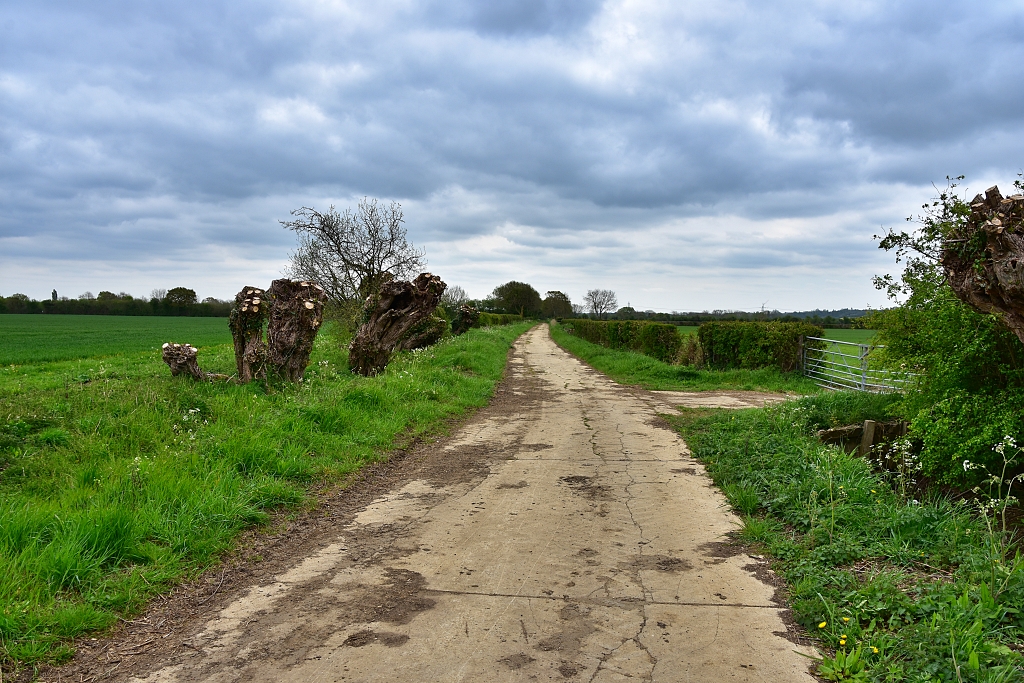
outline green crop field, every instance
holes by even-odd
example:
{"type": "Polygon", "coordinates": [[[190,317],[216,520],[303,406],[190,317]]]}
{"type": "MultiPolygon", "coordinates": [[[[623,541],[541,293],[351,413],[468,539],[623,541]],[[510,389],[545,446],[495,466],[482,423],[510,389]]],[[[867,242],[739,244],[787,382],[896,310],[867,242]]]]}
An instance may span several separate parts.
{"type": "Polygon", "coordinates": [[[697,333],[699,326],[685,325],[677,326],[677,330],[681,336],[686,337],[697,333]]]}
{"type": "Polygon", "coordinates": [[[189,343],[200,348],[212,345],[229,343],[231,339],[226,318],[130,316],[56,315],[29,315],[8,314],[0,316],[0,365],[68,360],[156,350],[165,342],[189,343]]]}
{"type": "Polygon", "coordinates": [[[861,329],[825,329],[824,338],[833,340],[863,344],[870,344],[876,333],[875,330],[861,329]]]}
{"type": "Polygon", "coordinates": [[[17,354],[4,347],[6,362],[0,369],[0,665],[5,670],[69,657],[73,638],[141,611],[149,599],[214,563],[240,530],[267,519],[267,509],[309,501],[308,491],[336,485],[352,472],[421,434],[441,430],[447,419],[486,402],[503,373],[510,344],[531,324],[475,329],[420,351],[397,354],[383,374],[368,379],[348,372],[345,345],[327,324],[317,339],[305,380],[299,384],[198,383],[184,377],[172,378],[160,358],[159,344],[170,339],[200,344],[199,364],[207,371],[233,373],[235,362],[225,319],[96,317],[1,315],[3,341],[16,340],[17,354]]]}

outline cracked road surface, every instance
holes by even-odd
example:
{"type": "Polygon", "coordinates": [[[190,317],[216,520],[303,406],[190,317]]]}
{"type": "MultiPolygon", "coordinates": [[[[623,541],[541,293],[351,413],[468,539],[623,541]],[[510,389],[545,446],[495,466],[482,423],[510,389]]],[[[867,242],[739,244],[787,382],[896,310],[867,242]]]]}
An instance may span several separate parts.
{"type": "Polygon", "coordinates": [[[767,568],[724,542],[739,523],[678,436],[656,417],[669,410],[663,397],[618,386],[557,348],[541,325],[519,339],[509,366],[511,395],[501,410],[486,409],[437,448],[440,460],[468,463],[454,476],[436,476],[428,466],[350,517],[314,552],[271,578],[239,592],[227,605],[196,623],[178,648],[153,660],[134,681],[470,681],[566,680],[589,681],[813,681],[800,647],[787,640],[781,607],[773,599],[774,588],[756,577],[767,568]]]}

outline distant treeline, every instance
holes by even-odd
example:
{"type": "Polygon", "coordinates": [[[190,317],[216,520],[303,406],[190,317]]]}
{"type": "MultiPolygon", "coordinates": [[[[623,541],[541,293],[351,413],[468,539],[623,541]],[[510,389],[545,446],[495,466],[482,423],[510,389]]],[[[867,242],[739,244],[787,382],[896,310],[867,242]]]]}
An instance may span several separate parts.
{"type": "Polygon", "coordinates": [[[821,310],[793,312],[766,311],[752,312],[719,310],[698,312],[677,312],[665,313],[650,311],[638,311],[625,306],[614,313],[608,315],[606,319],[629,320],[648,320],[679,325],[698,325],[705,322],[728,321],[758,321],[803,322],[828,328],[855,328],[860,326],[869,311],[857,309],[821,310]]]}
{"type": "Polygon", "coordinates": [[[232,303],[211,298],[198,302],[194,290],[178,287],[148,299],[136,298],[126,293],[116,294],[104,291],[95,297],[88,293],[76,299],[55,296],[50,299],[39,301],[22,294],[0,297],[0,314],[59,314],[92,315],[158,316],[225,317],[229,315],[232,303]]]}

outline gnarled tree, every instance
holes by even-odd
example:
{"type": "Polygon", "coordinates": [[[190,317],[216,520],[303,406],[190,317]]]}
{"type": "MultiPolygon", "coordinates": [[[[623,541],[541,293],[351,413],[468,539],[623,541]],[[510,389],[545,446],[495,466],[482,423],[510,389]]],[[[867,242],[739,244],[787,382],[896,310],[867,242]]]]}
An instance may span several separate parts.
{"type": "Polygon", "coordinates": [[[969,203],[969,211],[963,220],[951,222],[942,245],[940,260],[945,272],[947,281],[956,296],[975,309],[984,313],[999,313],[1007,326],[1024,342],[1024,195],[1017,194],[1004,198],[995,185],[983,195],[978,195],[969,203]]]}
{"type": "Polygon", "coordinates": [[[367,297],[363,309],[363,321],[349,347],[349,366],[353,371],[366,376],[376,375],[385,368],[398,344],[414,328],[433,314],[446,287],[445,283],[437,276],[423,272],[412,282],[395,280],[385,272],[378,290],[367,297]]]}
{"type": "Polygon", "coordinates": [[[239,382],[246,382],[265,377],[265,368],[267,352],[263,337],[263,326],[268,317],[270,303],[264,290],[254,287],[245,287],[235,296],[235,303],[229,315],[229,327],[232,333],[239,382]]]}
{"type": "Polygon", "coordinates": [[[268,340],[266,355],[268,371],[272,376],[288,381],[300,381],[308,364],[314,341],[323,319],[323,312],[327,297],[323,288],[313,282],[279,279],[273,281],[268,291],[271,301],[267,334],[268,340]]]}

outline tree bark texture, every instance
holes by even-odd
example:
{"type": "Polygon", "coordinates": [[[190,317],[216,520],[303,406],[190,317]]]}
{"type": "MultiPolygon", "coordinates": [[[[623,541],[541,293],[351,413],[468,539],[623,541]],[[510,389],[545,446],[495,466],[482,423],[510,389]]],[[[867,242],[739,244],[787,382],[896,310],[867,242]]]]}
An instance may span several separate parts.
{"type": "Polygon", "coordinates": [[[428,347],[441,339],[448,327],[447,321],[443,318],[432,315],[410,330],[401,340],[396,347],[396,350],[408,351],[428,347]]]}
{"type": "Polygon", "coordinates": [[[437,276],[423,272],[413,282],[396,281],[387,276],[381,284],[378,292],[367,297],[363,309],[363,322],[349,347],[349,365],[351,370],[365,376],[376,375],[385,368],[398,343],[415,327],[434,312],[446,287],[445,283],[437,276]]]}
{"type": "Polygon", "coordinates": [[[1014,195],[1004,199],[996,185],[987,191],[984,197],[977,195],[971,203],[971,212],[962,230],[957,234],[951,235],[943,247],[941,260],[948,281],[955,294],[974,309],[984,313],[1000,313],[1008,327],[1024,342],[1024,195],[1014,195]]]}
{"type": "Polygon", "coordinates": [[[245,287],[235,296],[235,304],[229,315],[229,327],[232,333],[239,382],[245,383],[265,377],[265,371],[267,352],[263,337],[263,325],[267,319],[271,303],[263,289],[253,287],[245,287]]]}
{"type": "Polygon", "coordinates": [[[183,374],[187,375],[198,381],[204,381],[206,377],[205,373],[199,368],[197,360],[197,349],[189,344],[164,343],[162,347],[162,359],[170,368],[172,376],[183,374]]]}
{"type": "Polygon", "coordinates": [[[270,374],[286,381],[300,381],[308,364],[315,338],[323,321],[323,312],[327,297],[323,288],[313,282],[279,279],[273,281],[268,293],[272,302],[269,315],[266,358],[270,374]]]}
{"type": "Polygon", "coordinates": [[[463,334],[473,327],[478,322],[480,315],[479,311],[473,307],[463,304],[459,308],[453,320],[452,327],[452,333],[457,336],[463,334]]]}

